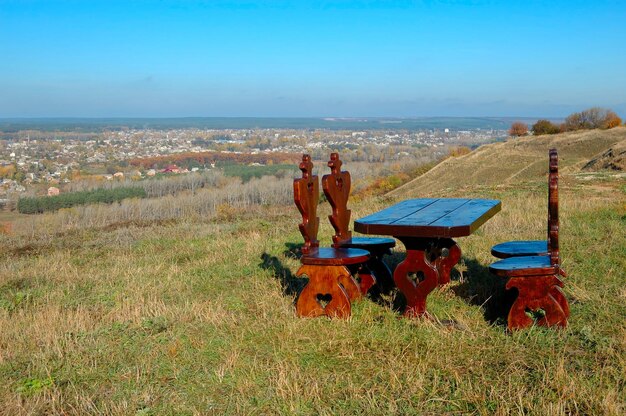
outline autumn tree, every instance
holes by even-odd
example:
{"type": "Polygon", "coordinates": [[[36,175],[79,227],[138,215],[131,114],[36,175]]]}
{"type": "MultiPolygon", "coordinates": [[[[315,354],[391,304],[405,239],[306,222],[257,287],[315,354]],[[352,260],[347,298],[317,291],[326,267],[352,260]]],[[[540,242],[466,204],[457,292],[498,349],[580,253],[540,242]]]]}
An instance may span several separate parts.
{"type": "Polygon", "coordinates": [[[573,113],[567,117],[564,123],[564,131],[571,131],[585,129],[594,129],[601,128],[606,129],[615,127],[621,124],[621,120],[617,114],[611,110],[605,109],[598,107],[594,107],[585,110],[579,113],[573,113]]]}
{"type": "Polygon", "coordinates": [[[603,123],[602,128],[609,129],[616,127],[622,124],[622,120],[621,119],[616,113],[611,110],[608,110],[603,121],[603,123]]]}
{"type": "Polygon", "coordinates": [[[544,119],[539,119],[531,128],[534,135],[556,134],[560,132],[560,127],[548,120],[544,119]]]}
{"type": "Polygon", "coordinates": [[[16,172],[16,170],[15,165],[11,164],[10,165],[0,166],[0,178],[12,178],[16,172]]]}
{"type": "Polygon", "coordinates": [[[513,122],[509,130],[509,135],[518,137],[523,136],[528,134],[528,125],[524,123],[520,122],[513,122]]]}

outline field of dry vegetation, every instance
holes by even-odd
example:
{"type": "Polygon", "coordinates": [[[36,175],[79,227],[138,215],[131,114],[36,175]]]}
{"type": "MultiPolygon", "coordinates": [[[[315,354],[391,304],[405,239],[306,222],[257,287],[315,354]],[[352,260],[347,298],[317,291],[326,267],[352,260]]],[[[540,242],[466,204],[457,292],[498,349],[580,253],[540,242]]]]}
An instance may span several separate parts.
{"type": "MultiPolygon", "coordinates": [[[[47,214],[16,226],[16,233],[0,236],[0,414],[113,414],[117,415],[208,414],[368,414],[535,414],[542,415],[591,414],[620,415],[626,413],[626,293],[624,275],[626,268],[626,189],[623,173],[611,171],[581,172],[578,165],[626,138],[626,129],[619,129],[621,136],[600,137],[601,146],[588,137],[587,152],[552,135],[562,155],[561,198],[561,250],[564,268],[568,273],[564,290],[571,304],[570,326],[561,331],[535,327],[509,335],[505,330],[506,305],[512,300],[504,291],[504,283],[488,274],[491,245],[507,240],[543,238],[546,223],[547,187],[544,172],[539,168],[480,183],[463,165],[481,166],[487,178],[506,163],[506,150],[522,158],[534,147],[525,140],[496,145],[444,162],[449,169],[435,169],[391,195],[354,201],[353,218],[361,217],[406,197],[453,196],[493,198],[502,200],[503,210],[471,236],[459,240],[464,255],[451,284],[431,294],[428,306],[433,320],[402,319],[394,308],[395,294],[378,302],[366,299],[355,304],[351,320],[296,319],[293,302],[304,281],[293,276],[300,263],[292,251],[301,241],[297,209],[290,204],[290,178],[255,185],[271,199],[266,203],[247,203],[226,194],[214,205],[210,215],[194,209],[175,211],[186,204],[182,197],[168,196],[173,212],[162,218],[150,217],[149,199],[116,206],[129,212],[128,220],[88,220],[107,215],[102,207],[80,207],[76,213],[47,214]],[[70,227],[62,221],[78,221],[70,227]]],[[[325,219],[328,204],[321,204],[322,241],[330,243],[331,227],[325,219]]],[[[546,167],[548,142],[539,142],[538,159],[546,167]]],[[[403,257],[401,243],[388,262],[396,265],[403,257]]]]}

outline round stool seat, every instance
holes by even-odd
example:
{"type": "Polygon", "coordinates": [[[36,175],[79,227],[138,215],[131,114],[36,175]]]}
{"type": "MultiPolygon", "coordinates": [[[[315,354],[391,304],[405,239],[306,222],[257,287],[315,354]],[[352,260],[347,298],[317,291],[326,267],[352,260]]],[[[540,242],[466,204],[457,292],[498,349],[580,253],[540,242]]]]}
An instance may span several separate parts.
{"type": "Polygon", "coordinates": [[[548,245],[546,240],[531,240],[529,241],[514,241],[498,244],[492,247],[491,254],[496,257],[504,259],[512,257],[527,256],[540,256],[548,254],[548,245]]]}
{"type": "Polygon", "coordinates": [[[525,256],[521,257],[511,257],[493,263],[489,266],[489,270],[498,276],[507,277],[519,277],[523,276],[527,277],[540,276],[544,276],[554,274],[559,274],[560,269],[558,265],[552,265],[549,256],[525,256]]]}
{"type": "Polygon", "coordinates": [[[391,238],[379,237],[353,237],[352,239],[341,244],[341,248],[356,248],[368,250],[385,251],[389,250],[394,247],[395,247],[396,243],[395,239],[391,238]]]}
{"type": "Polygon", "coordinates": [[[319,248],[313,252],[302,256],[301,259],[301,263],[307,265],[336,266],[356,264],[367,262],[370,256],[369,252],[365,250],[353,248],[342,248],[338,249],[334,248],[325,247],[323,248],[319,248]]]}

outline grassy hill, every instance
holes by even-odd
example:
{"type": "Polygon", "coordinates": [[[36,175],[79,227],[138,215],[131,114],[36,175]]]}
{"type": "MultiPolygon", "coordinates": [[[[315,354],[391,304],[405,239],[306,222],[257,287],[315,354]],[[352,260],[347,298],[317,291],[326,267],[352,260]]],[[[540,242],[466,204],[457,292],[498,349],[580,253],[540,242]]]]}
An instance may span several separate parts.
{"type": "MultiPolygon", "coordinates": [[[[427,306],[434,319],[401,319],[394,308],[395,294],[378,302],[367,299],[354,304],[351,320],[296,319],[293,303],[305,280],[293,277],[300,263],[292,250],[303,241],[297,229],[298,215],[295,206],[262,206],[226,211],[213,217],[185,216],[172,221],[119,224],[103,228],[82,228],[52,236],[34,229],[28,236],[0,235],[0,415],[55,414],[107,414],[122,415],[279,414],[320,415],[456,414],[621,415],[626,411],[626,293],[624,275],[626,268],[626,190],[623,177],[613,172],[579,171],[579,166],[624,138],[624,129],[518,140],[487,146],[464,157],[450,160],[390,196],[361,202],[352,206],[354,219],[407,197],[436,195],[488,197],[502,200],[503,210],[471,236],[458,240],[464,254],[450,285],[433,292],[427,306]],[[511,334],[505,332],[506,308],[512,298],[504,292],[504,282],[489,275],[490,247],[499,241],[544,237],[546,218],[545,170],[549,141],[555,141],[563,159],[561,253],[566,272],[565,293],[571,304],[571,324],[563,331],[535,328],[511,334]]],[[[325,217],[329,206],[321,205],[322,241],[329,245],[331,232],[325,217]]],[[[388,261],[394,266],[404,257],[401,243],[388,261]]]]}
{"type": "Polygon", "coordinates": [[[390,195],[396,197],[414,197],[429,193],[480,187],[487,188],[517,187],[544,177],[547,173],[547,153],[549,148],[556,147],[559,152],[559,163],[561,176],[576,175],[586,163],[616,144],[623,144],[626,140],[626,126],[609,130],[597,130],[573,132],[555,135],[531,136],[483,146],[466,155],[447,159],[425,174],[391,192],[390,195]]]}

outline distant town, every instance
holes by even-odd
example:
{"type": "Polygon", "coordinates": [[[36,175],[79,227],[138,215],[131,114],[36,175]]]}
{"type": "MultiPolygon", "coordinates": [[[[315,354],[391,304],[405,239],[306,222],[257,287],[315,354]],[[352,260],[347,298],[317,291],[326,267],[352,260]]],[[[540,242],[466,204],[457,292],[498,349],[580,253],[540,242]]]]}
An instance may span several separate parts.
{"type": "Polygon", "coordinates": [[[89,175],[111,180],[129,177],[140,179],[162,173],[179,173],[216,168],[215,163],[191,167],[171,165],[161,167],[132,163],[134,161],[181,153],[197,153],[210,151],[224,153],[260,155],[279,153],[299,153],[308,152],[321,157],[330,150],[342,151],[347,159],[370,161],[398,160],[404,157],[410,158],[427,153],[433,157],[444,154],[453,146],[473,147],[508,136],[506,130],[477,128],[464,130],[450,128],[413,130],[348,130],[271,128],[223,129],[180,128],[176,129],[119,129],[88,132],[25,130],[0,134],[0,199],[14,198],[36,187],[40,194],[46,190],[53,195],[59,192],[57,186],[89,175]]]}

